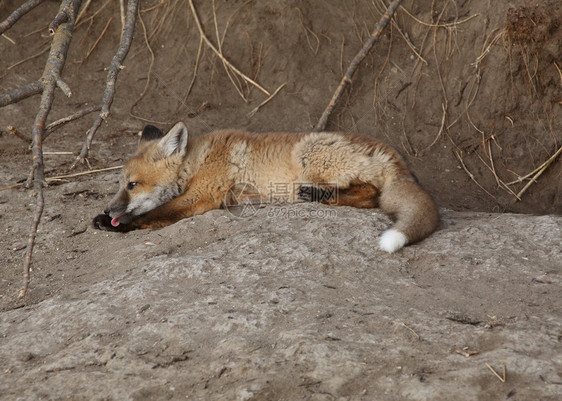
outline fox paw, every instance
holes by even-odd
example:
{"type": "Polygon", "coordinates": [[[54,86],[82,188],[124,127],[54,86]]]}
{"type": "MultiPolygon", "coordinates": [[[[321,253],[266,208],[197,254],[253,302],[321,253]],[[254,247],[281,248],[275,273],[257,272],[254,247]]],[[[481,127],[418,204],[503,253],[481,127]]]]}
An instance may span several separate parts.
{"type": "Polygon", "coordinates": [[[98,229],[107,231],[120,232],[124,232],[129,231],[127,225],[123,224],[116,227],[111,224],[112,218],[105,214],[98,214],[93,220],[93,226],[98,229]]]}

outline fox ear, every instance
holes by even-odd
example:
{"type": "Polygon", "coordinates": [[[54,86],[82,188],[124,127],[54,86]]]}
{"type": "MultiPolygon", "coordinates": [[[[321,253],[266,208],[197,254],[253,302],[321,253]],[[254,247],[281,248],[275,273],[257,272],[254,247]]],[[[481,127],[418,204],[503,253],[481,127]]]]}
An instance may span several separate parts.
{"type": "Polygon", "coordinates": [[[163,138],[164,134],[161,130],[154,126],[150,125],[146,125],[143,129],[141,133],[141,141],[148,141],[163,138]]]}
{"type": "Polygon", "coordinates": [[[183,122],[178,122],[173,126],[163,138],[159,141],[158,146],[164,154],[164,157],[169,157],[175,153],[179,154],[181,156],[185,155],[188,139],[188,132],[186,127],[183,122]]]}

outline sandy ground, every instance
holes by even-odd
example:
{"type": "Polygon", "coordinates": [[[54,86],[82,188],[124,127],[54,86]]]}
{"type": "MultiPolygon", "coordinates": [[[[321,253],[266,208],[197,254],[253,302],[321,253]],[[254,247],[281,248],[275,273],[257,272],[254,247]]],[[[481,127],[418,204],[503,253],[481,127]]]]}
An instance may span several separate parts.
{"type": "MultiPolygon", "coordinates": [[[[561,307],[560,301],[562,238],[562,217],[444,212],[441,228],[426,240],[390,256],[378,250],[374,244],[390,220],[376,211],[302,204],[266,206],[247,219],[235,218],[227,210],[216,210],[156,231],[143,230],[126,234],[101,232],[87,226],[88,221],[68,210],[48,210],[59,215],[43,226],[31,296],[45,298],[26,305],[6,303],[20,282],[2,283],[4,308],[0,316],[0,365],[0,399],[141,400],[157,399],[278,400],[499,400],[558,400],[562,387],[561,307]],[[72,219],[82,221],[72,233],[66,226],[72,219]],[[52,267],[40,262],[58,260],[52,267]],[[487,364],[503,379],[496,377],[487,364]]],[[[64,184],[74,189],[91,184],[64,184]]]]}

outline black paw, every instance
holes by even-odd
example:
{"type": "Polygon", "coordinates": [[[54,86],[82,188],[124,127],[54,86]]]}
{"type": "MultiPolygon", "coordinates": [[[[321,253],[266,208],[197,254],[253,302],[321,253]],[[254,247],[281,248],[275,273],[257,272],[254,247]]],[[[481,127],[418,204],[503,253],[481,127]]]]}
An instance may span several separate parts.
{"type": "Polygon", "coordinates": [[[101,229],[99,230],[113,231],[113,227],[114,228],[111,224],[111,218],[107,215],[103,214],[99,214],[94,218],[92,223],[93,223],[94,228],[101,229]]]}
{"type": "Polygon", "coordinates": [[[306,185],[302,185],[299,189],[298,194],[299,199],[303,201],[310,202],[325,202],[331,199],[334,195],[335,188],[331,187],[321,188],[306,185]]]}
{"type": "Polygon", "coordinates": [[[114,227],[111,223],[112,218],[105,214],[98,214],[93,220],[93,226],[98,229],[107,231],[120,232],[126,232],[131,230],[126,224],[121,224],[116,227],[114,227]]]}

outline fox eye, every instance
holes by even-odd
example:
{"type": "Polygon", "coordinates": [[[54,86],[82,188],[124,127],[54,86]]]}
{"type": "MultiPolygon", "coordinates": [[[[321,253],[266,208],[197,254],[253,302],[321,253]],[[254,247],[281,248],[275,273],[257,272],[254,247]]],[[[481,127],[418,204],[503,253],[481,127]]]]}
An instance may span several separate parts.
{"type": "Polygon", "coordinates": [[[137,184],[137,182],[129,182],[127,185],[127,190],[129,190],[129,191],[134,189],[134,188],[137,184]]]}

